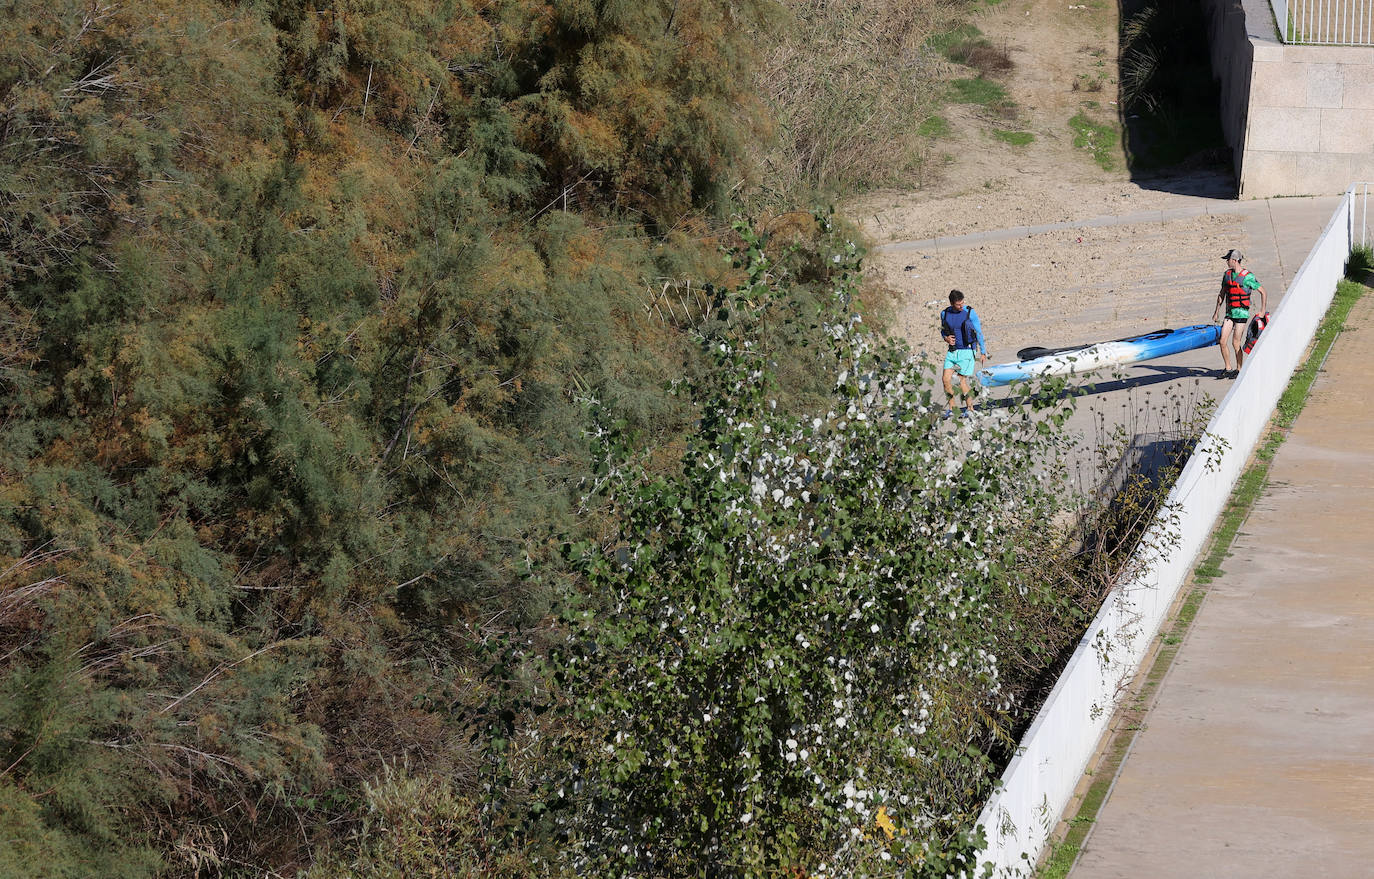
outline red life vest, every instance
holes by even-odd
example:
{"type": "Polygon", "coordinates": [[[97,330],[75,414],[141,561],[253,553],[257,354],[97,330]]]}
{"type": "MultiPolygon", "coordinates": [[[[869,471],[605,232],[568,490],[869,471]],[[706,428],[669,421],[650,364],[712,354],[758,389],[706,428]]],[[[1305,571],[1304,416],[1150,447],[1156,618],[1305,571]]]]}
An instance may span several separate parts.
{"type": "Polygon", "coordinates": [[[1262,315],[1258,315],[1252,320],[1247,328],[1246,339],[1243,348],[1244,353],[1249,354],[1255,346],[1261,333],[1265,330],[1270,319],[1270,313],[1266,312],[1262,315]]]}
{"type": "Polygon", "coordinates": [[[1241,268],[1237,271],[1233,272],[1229,270],[1223,275],[1223,287],[1226,297],[1228,309],[1235,308],[1243,308],[1248,310],[1251,306],[1250,292],[1243,284],[1244,279],[1251,274],[1247,269],[1241,268]]]}

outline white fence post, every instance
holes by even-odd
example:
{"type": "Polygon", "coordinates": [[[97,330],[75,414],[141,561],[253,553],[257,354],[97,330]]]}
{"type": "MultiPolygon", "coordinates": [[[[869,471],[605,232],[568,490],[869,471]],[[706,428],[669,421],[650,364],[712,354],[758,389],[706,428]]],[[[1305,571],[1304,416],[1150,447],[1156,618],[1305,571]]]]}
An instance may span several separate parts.
{"type": "Polygon", "coordinates": [[[1270,0],[1282,42],[1293,44],[1311,44],[1353,46],[1374,46],[1374,0],[1292,0],[1270,0]]]}

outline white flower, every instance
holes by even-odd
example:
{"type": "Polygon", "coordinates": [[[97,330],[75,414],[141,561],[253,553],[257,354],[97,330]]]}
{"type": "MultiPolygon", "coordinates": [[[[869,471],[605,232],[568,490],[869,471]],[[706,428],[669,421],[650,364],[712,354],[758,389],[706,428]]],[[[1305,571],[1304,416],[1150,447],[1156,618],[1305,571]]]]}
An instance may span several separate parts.
{"type": "Polygon", "coordinates": [[[745,812],[740,818],[740,824],[747,824],[751,822],[753,817],[752,812],[745,812]]]}

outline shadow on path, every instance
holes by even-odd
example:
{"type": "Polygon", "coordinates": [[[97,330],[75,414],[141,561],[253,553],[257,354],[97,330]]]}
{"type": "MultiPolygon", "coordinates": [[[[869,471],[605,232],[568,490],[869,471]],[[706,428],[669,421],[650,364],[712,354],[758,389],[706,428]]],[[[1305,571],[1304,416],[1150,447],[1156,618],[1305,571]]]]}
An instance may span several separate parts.
{"type": "MultiPolygon", "coordinates": [[[[1059,399],[1070,397],[1088,397],[1120,391],[1131,390],[1193,378],[1200,379],[1216,379],[1220,382],[1220,369],[1194,366],[1180,366],[1137,364],[1135,369],[1150,370],[1152,374],[1124,376],[1116,376],[1108,380],[1095,381],[1066,389],[1059,394],[1059,399]]],[[[1016,385],[1012,385],[1005,396],[981,400],[977,407],[981,409],[994,409],[1009,408],[1020,403],[1024,395],[1016,393],[1016,385]]],[[[1225,385],[1218,389],[1224,394],[1225,385]]]]}

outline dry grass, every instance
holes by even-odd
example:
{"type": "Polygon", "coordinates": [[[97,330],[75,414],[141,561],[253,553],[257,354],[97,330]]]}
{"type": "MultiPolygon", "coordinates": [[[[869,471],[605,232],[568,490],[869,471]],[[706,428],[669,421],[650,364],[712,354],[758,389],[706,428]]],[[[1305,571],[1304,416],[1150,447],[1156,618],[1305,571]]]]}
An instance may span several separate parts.
{"type": "Polygon", "coordinates": [[[940,108],[941,84],[955,74],[956,66],[946,55],[926,45],[926,41],[966,15],[967,0],[866,0],[840,5],[822,0],[784,0],[792,14],[791,24],[780,32],[759,37],[765,54],[758,92],[770,108],[778,128],[772,145],[761,146],[755,157],[753,187],[757,199],[765,201],[859,191],[894,182],[919,187],[932,171],[931,144],[917,132],[921,123],[940,108]]]}
{"type": "Polygon", "coordinates": [[[995,47],[986,40],[979,39],[964,42],[952,48],[949,53],[949,57],[956,62],[975,69],[983,76],[989,76],[1006,73],[1015,68],[1007,47],[995,47]]]}

